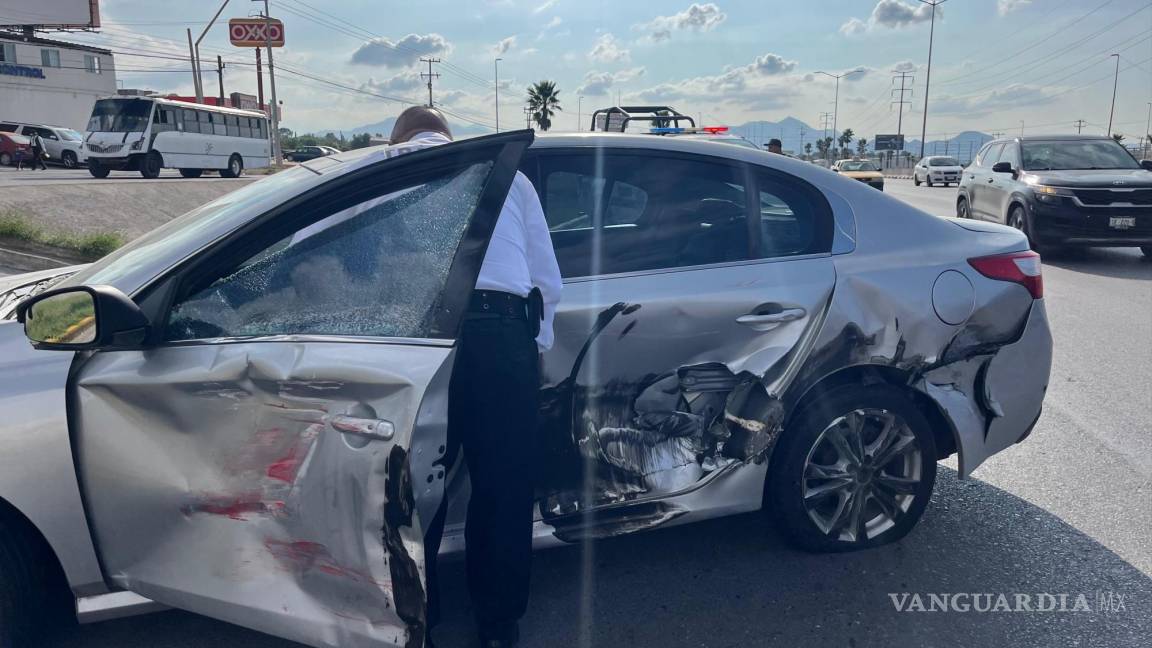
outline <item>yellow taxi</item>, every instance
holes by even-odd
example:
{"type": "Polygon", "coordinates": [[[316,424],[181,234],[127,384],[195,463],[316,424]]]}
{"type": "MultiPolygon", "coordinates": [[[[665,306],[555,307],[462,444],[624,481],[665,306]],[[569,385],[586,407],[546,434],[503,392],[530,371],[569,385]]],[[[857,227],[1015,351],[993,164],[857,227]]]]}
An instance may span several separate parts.
{"type": "Polygon", "coordinates": [[[884,177],[879,166],[870,160],[839,160],[832,165],[832,170],[854,179],[864,182],[877,189],[883,191],[884,187],[884,177]]]}

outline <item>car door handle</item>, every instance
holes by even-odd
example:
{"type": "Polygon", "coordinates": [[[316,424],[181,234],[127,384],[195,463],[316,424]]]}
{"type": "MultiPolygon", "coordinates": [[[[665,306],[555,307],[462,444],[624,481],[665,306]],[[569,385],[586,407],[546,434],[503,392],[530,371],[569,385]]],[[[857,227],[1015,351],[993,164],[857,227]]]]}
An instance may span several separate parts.
{"type": "Polygon", "coordinates": [[[352,435],[371,440],[389,441],[394,437],[395,429],[394,424],[387,420],[362,418],[345,415],[337,415],[329,418],[328,423],[335,431],[348,435],[352,435]]]}
{"type": "Polygon", "coordinates": [[[996,180],[993,178],[989,178],[988,180],[987,178],[987,183],[992,183],[996,180]]]}
{"type": "Polygon", "coordinates": [[[807,314],[804,308],[788,308],[775,313],[757,314],[753,313],[742,315],[736,319],[737,323],[762,330],[767,330],[775,327],[780,324],[801,319],[807,314]]]}

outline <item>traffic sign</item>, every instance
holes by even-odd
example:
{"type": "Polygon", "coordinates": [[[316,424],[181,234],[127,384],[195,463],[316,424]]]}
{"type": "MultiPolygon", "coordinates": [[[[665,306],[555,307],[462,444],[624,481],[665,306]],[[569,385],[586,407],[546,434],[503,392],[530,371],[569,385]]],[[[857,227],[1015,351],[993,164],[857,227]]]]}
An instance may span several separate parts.
{"type": "Polygon", "coordinates": [[[905,144],[903,134],[876,134],[874,140],[874,150],[879,151],[891,150],[896,151],[900,151],[904,149],[905,144]]]}
{"type": "Polygon", "coordinates": [[[269,44],[273,47],[284,47],[284,25],[279,19],[251,18],[234,18],[229,21],[229,32],[231,43],[238,47],[263,47],[269,44]]]}

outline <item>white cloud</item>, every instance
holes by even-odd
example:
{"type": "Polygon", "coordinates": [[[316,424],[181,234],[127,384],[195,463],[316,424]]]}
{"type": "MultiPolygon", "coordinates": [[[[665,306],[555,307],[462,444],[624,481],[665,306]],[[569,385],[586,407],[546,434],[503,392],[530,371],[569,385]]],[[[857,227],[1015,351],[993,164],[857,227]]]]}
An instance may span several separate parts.
{"type": "Polygon", "coordinates": [[[796,61],[787,60],[776,54],[768,53],[756,58],[748,68],[750,71],[754,71],[760,74],[769,76],[783,74],[791,71],[795,69],[797,65],[796,61]]]}
{"type": "Polygon", "coordinates": [[[893,71],[898,72],[911,72],[915,71],[917,67],[915,63],[910,60],[905,60],[897,63],[893,66],[893,71]]]}
{"type": "Polygon", "coordinates": [[[595,45],[588,55],[591,60],[603,63],[622,63],[630,61],[630,50],[623,48],[612,34],[603,34],[597,41],[595,45]]]}
{"type": "Polygon", "coordinates": [[[423,86],[423,82],[418,72],[413,71],[411,72],[403,72],[385,80],[377,81],[372,77],[365,83],[360,88],[381,94],[388,94],[401,93],[411,91],[423,86]]]}
{"type": "Polygon", "coordinates": [[[979,115],[1016,108],[1045,104],[1061,96],[1059,89],[1051,89],[1046,87],[1026,84],[1011,84],[985,95],[971,96],[943,96],[932,101],[930,108],[935,112],[947,114],[979,115]]]}
{"type": "Polygon", "coordinates": [[[563,21],[559,16],[554,16],[543,28],[544,32],[559,26],[563,21]]]}
{"type": "MultiPolygon", "coordinates": [[[[897,29],[929,21],[932,15],[932,9],[931,5],[901,0],[879,0],[867,21],[853,17],[841,25],[840,32],[846,35],[856,35],[880,27],[897,29]]],[[[941,14],[942,9],[937,8],[937,14],[941,14]]]]}
{"type": "Polygon", "coordinates": [[[409,67],[417,63],[420,57],[445,53],[451,49],[449,42],[439,34],[432,33],[427,35],[409,34],[396,42],[386,38],[377,38],[364,42],[352,55],[350,63],[395,68],[409,67]]]}
{"type": "Polygon", "coordinates": [[[585,75],[582,83],[576,90],[577,94],[592,96],[603,96],[616,85],[633,81],[643,76],[646,70],[642,66],[613,73],[607,72],[590,72],[585,75]]]}
{"type": "Polygon", "coordinates": [[[559,0],[547,0],[541,4],[533,9],[533,13],[541,13],[553,7],[557,4],[559,0]]]}
{"type": "Polygon", "coordinates": [[[998,13],[1002,16],[1022,8],[1027,5],[1031,4],[1032,0],[998,0],[998,13]]]}
{"type": "Polygon", "coordinates": [[[710,31],[726,20],[727,16],[716,4],[712,3],[699,4],[693,3],[685,10],[670,16],[658,16],[650,22],[636,25],[632,28],[646,33],[648,39],[654,42],[658,42],[670,39],[674,31],[688,30],[695,31],[710,31]]]}
{"type": "Polygon", "coordinates": [[[493,54],[497,56],[505,54],[516,45],[516,36],[510,36],[501,40],[491,48],[493,54]]]}

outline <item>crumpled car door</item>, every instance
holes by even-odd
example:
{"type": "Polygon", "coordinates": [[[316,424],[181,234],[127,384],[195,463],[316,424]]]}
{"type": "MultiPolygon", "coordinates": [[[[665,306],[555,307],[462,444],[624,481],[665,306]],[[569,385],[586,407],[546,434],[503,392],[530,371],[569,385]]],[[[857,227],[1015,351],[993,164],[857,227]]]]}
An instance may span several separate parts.
{"type": "Polygon", "coordinates": [[[292,209],[212,248],[179,277],[159,344],[142,350],[99,352],[78,359],[70,387],[72,428],[85,504],[106,578],[115,585],[170,605],[316,646],[422,646],[426,600],[422,536],[443,496],[444,471],[434,463],[444,454],[448,387],[459,315],[475,281],[489,237],[531,132],[519,132],[462,142],[389,159],[292,209]]]}

